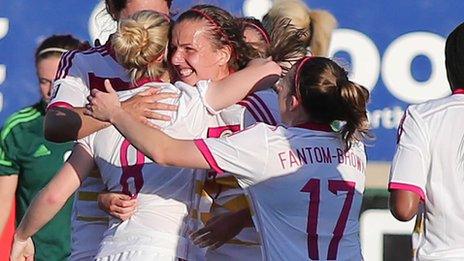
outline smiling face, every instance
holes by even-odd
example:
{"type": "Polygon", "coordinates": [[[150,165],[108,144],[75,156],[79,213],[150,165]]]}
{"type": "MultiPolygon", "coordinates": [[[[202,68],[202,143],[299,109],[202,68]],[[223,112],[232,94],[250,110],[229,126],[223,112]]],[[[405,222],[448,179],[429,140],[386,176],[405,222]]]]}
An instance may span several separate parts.
{"type": "Polygon", "coordinates": [[[228,62],[230,58],[230,52],[229,48],[217,48],[212,42],[209,30],[210,26],[207,21],[203,19],[198,20],[185,20],[175,25],[172,32],[171,45],[171,55],[170,60],[173,68],[180,80],[190,85],[194,85],[200,80],[206,80],[210,79],[214,81],[222,79],[229,74],[229,69],[228,62]]]}

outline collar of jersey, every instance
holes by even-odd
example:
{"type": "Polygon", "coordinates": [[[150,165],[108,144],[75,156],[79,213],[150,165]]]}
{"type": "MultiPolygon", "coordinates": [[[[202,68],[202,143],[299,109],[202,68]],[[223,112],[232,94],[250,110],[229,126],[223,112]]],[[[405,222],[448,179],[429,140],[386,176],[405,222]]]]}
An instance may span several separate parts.
{"type": "Polygon", "coordinates": [[[300,124],[295,126],[295,127],[307,129],[312,130],[328,132],[334,132],[330,125],[328,124],[324,124],[312,122],[305,122],[307,123],[300,124]]]}
{"type": "Polygon", "coordinates": [[[464,88],[459,88],[452,91],[453,95],[456,94],[464,94],[464,88]]]}

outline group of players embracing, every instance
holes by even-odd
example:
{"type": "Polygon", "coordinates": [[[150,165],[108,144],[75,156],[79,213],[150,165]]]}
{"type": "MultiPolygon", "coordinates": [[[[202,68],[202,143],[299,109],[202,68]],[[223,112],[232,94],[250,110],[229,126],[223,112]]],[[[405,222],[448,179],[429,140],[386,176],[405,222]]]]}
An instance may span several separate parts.
{"type": "Polygon", "coordinates": [[[35,255],[31,237],[57,213],[71,196],[75,195],[72,223],[72,260],[321,260],[362,260],[358,222],[365,179],[366,159],[363,142],[369,135],[366,109],[369,93],[364,87],[349,80],[346,71],[326,56],[332,31],[338,23],[327,11],[311,11],[299,0],[277,1],[262,21],[251,18],[237,18],[221,8],[210,5],[195,5],[173,19],[170,13],[171,1],[161,0],[106,0],[107,11],[118,24],[117,30],[104,45],[67,52],[62,56],[45,118],[45,137],[56,142],[77,140],[71,155],[58,173],[33,201],[17,229],[12,251],[12,260],[18,260],[35,255]],[[109,219],[98,210],[97,204],[84,199],[90,192],[99,193],[103,190],[123,196],[104,207],[111,215],[109,219]]]}

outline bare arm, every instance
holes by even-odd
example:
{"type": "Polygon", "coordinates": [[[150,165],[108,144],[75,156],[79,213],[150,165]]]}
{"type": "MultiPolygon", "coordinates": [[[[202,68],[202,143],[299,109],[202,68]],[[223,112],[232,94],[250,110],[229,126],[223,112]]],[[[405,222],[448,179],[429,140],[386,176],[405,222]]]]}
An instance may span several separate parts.
{"type": "Polygon", "coordinates": [[[174,139],[156,129],[149,127],[133,118],[129,113],[122,109],[116,93],[109,82],[105,80],[105,86],[108,93],[103,92],[96,90],[92,90],[91,110],[86,113],[102,120],[108,120],[139,150],[154,161],[161,165],[167,165],[190,168],[208,169],[211,168],[196,146],[193,141],[180,140],[174,139]]]}
{"type": "Polygon", "coordinates": [[[247,67],[232,74],[222,80],[211,83],[206,95],[206,100],[211,107],[216,110],[220,110],[228,107],[236,103],[244,98],[252,91],[258,89],[262,89],[263,86],[270,87],[277,81],[281,73],[281,67],[276,63],[267,59],[256,59],[251,61],[247,67]]]}
{"type": "Polygon", "coordinates": [[[109,126],[109,123],[96,120],[95,118],[84,115],[85,108],[75,108],[71,109],[59,107],[55,107],[48,110],[45,116],[44,123],[44,134],[46,139],[55,142],[66,142],[79,139],[87,136],[97,131],[109,126]]]}
{"type": "MultiPolygon", "coordinates": [[[[54,107],[47,111],[44,122],[44,133],[46,139],[55,142],[67,142],[83,138],[110,125],[108,122],[100,121],[84,114],[86,108],[73,108],[71,109],[59,107],[54,107]]],[[[177,109],[176,106],[157,102],[160,100],[173,97],[177,94],[169,93],[159,93],[158,89],[153,88],[139,94],[124,102],[122,106],[136,118],[143,123],[147,123],[149,119],[153,119],[169,121],[169,117],[152,111],[154,110],[168,110],[172,111],[177,109]]]]}
{"type": "Polygon", "coordinates": [[[15,240],[24,241],[35,234],[39,230],[53,218],[56,214],[65,204],[68,199],[78,188],[85,177],[92,169],[94,165],[92,157],[80,146],[75,146],[73,152],[68,160],[54,178],[50,182],[33,200],[15,233],[15,240]]]}
{"type": "Polygon", "coordinates": [[[15,197],[15,192],[17,187],[18,179],[18,175],[12,175],[8,176],[0,176],[0,203],[1,201],[3,206],[0,212],[0,234],[2,234],[9,217],[12,209],[12,205],[15,197]]]}
{"type": "Polygon", "coordinates": [[[401,221],[408,221],[412,219],[417,213],[419,209],[420,201],[420,196],[414,192],[403,190],[392,190],[390,193],[389,203],[389,207],[391,212],[395,218],[401,221]]]}

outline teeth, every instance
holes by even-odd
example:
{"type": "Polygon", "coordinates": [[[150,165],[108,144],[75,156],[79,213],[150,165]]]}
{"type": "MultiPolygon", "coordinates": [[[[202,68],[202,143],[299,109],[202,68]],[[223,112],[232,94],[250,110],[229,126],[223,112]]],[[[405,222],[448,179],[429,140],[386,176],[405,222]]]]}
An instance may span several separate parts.
{"type": "Polygon", "coordinates": [[[191,69],[181,69],[179,72],[180,75],[184,77],[186,77],[192,74],[193,72],[193,70],[191,69]]]}

